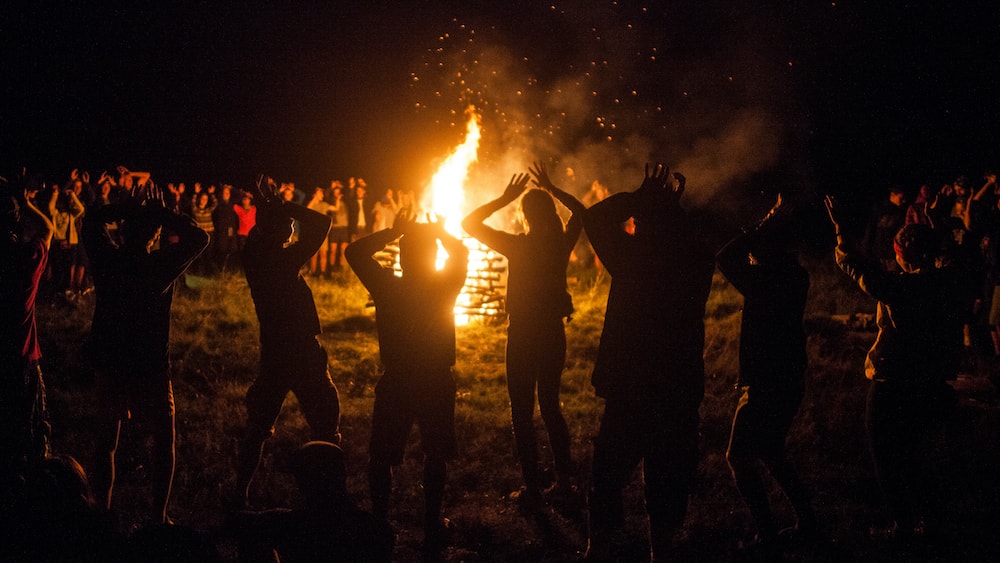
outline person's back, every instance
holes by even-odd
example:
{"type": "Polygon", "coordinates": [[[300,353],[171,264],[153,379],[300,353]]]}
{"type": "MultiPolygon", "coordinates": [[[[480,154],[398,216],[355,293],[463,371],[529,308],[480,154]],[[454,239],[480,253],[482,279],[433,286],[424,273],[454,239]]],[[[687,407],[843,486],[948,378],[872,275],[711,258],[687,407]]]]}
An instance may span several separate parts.
{"type": "Polygon", "coordinates": [[[244,270],[259,319],[262,346],[275,346],[281,343],[314,338],[321,331],[312,291],[298,272],[308,257],[302,258],[303,253],[294,248],[274,248],[262,243],[259,237],[250,236],[244,250],[244,270]]]}
{"type": "Polygon", "coordinates": [[[104,225],[118,221],[125,212],[118,203],[102,207],[85,218],[83,237],[92,266],[96,297],[90,340],[92,359],[101,366],[128,367],[135,370],[165,368],[168,362],[167,353],[174,282],[207,244],[209,237],[189,220],[178,215],[170,222],[184,233],[177,244],[165,245],[153,252],[137,252],[114,243],[104,225]]]}
{"type": "Polygon", "coordinates": [[[666,228],[649,234],[641,233],[641,226],[635,236],[618,233],[611,235],[590,220],[587,225],[589,237],[599,257],[612,276],[604,326],[592,382],[600,395],[622,391],[663,390],[677,386],[695,392],[703,386],[703,372],[699,374],[704,344],[704,311],[715,267],[713,254],[698,229],[696,218],[680,211],[667,219],[666,228]],[[662,375],[681,368],[686,377],[685,381],[671,380],[662,375]]]}

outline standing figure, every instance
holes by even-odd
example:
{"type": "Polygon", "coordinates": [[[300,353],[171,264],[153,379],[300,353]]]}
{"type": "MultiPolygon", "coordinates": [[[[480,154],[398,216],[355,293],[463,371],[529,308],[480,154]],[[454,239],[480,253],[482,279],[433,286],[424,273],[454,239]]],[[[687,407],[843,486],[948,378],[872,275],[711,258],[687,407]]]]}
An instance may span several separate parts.
{"type": "Polygon", "coordinates": [[[350,241],[349,226],[348,228],[349,218],[348,208],[343,191],[343,184],[335,179],[331,184],[330,194],[331,201],[329,210],[333,218],[333,226],[328,237],[330,253],[327,266],[333,271],[339,271],[343,269],[343,254],[350,241]]]}
{"type": "Polygon", "coordinates": [[[338,391],[329,374],[327,353],[318,340],[321,328],[312,292],[299,271],[325,240],[330,226],[330,217],[282,198],[269,178],[265,187],[262,179],[257,185],[257,222],[250,234],[243,253],[244,270],[259,321],[261,354],[259,375],[246,393],[247,427],[240,444],[237,474],[237,500],[246,503],[249,487],[260,461],[264,442],[273,434],[273,427],[288,393],[294,393],[315,439],[339,444],[340,407],[338,391]],[[287,244],[291,238],[293,220],[301,224],[300,236],[295,242],[287,244]]]}
{"type": "Polygon", "coordinates": [[[479,207],[464,219],[463,228],[473,236],[508,259],[508,288],[506,301],[509,318],[506,358],[507,381],[516,449],[525,483],[517,498],[527,509],[538,507],[545,483],[539,470],[537,444],[533,422],[536,388],[540,412],[549,436],[560,491],[571,490],[570,478],[573,474],[569,431],[560,406],[560,385],[566,352],[564,320],[574,312],[571,297],[567,290],[566,271],[570,255],[582,228],[585,208],[576,198],[553,185],[543,163],[536,163],[531,172],[539,189],[525,191],[529,177],[525,174],[514,176],[501,196],[479,207]],[[490,228],[483,221],[519,198],[523,192],[520,208],[527,233],[517,235],[490,228]],[[565,228],[555,206],[553,196],[572,212],[565,228]]]}
{"type": "Polygon", "coordinates": [[[886,271],[898,271],[899,266],[896,262],[893,250],[893,238],[898,231],[906,222],[907,209],[905,196],[902,187],[892,186],[889,190],[887,199],[877,203],[871,212],[864,236],[864,248],[868,256],[878,261],[886,271]]]}
{"type": "Polygon", "coordinates": [[[957,377],[963,350],[963,307],[970,276],[963,260],[944,260],[945,266],[937,268],[941,238],[929,225],[908,224],[895,235],[894,249],[900,272],[887,272],[858,252],[841,234],[839,210],[833,198],[827,197],[826,206],[837,233],[836,262],[876,303],[877,338],[866,356],[865,373],[871,382],[867,398],[866,427],[877,477],[894,521],[886,531],[899,540],[911,539],[919,527],[931,537],[941,531],[943,483],[933,477],[933,467],[940,459],[934,456],[935,446],[932,439],[941,431],[957,405],[955,392],[947,382],[957,377]]]}
{"type": "Polygon", "coordinates": [[[604,325],[592,379],[597,395],[605,399],[605,409],[594,445],[588,556],[596,561],[610,558],[612,533],[625,522],[622,491],[640,460],[642,464],[652,555],[655,560],[669,555],[673,533],[682,526],[697,467],[699,407],[704,395],[704,310],[715,268],[714,254],[695,216],[680,206],[685,179],[657,163],[651,170],[647,165],[645,180],[636,191],[615,194],[587,209],[584,225],[596,253],[612,277],[604,325]],[[634,235],[626,231],[625,223],[634,218],[634,235]]]}
{"type": "Polygon", "coordinates": [[[39,362],[41,355],[35,317],[35,307],[39,284],[45,272],[53,227],[52,223],[30,200],[24,190],[0,178],[0,253],[3,257],[0,261],[0,494],[4,499],[0,504],[4,513],[11,508],[7,501],[13,497],[8,489],[28,463],[44,458],[48,451],[48,429],[43,378],[39,362]]]}
{"type": "Polygon", "coordinates": [[[446,542],[447,521],[440,516],[446,477],[446,463],[457,454],[454,421],[456,386],[452,370],[456,357],[454,307],[467,275],[468,251],[462,242],[444,230],[443,223],[418,224],[401,214],[392,228],[376,232],[353,243],[346,248],[346,259],[371,294],[375,304],[382,374],[376,388],[369,453],[369,482],[373,511],[376,517],[387,520],[391,488],[392,466],[400,464],[413,422],[420,428],[421,447],[425,456],[423,482],[425,494],[424,548],[434,552],[446,542]],[[391,268],[384,268],[374,255],[398,237],[399,241],[399,263],[403,274],[396,276],[391,268]],[[439,240],[449,256],[443,268],[436,271],[437,246],[439,240]]]}
{"type": "Polygon", "coordinates": [[[758,544],[765,550],[774,546],[779,532],[771,511],[762,473],[763,468],[770,473],[790,501],[796,513],[798,529],[808,536],[815,531],[814,516],[802,483],[787,457],[785,447],[786,436],[804,395],[804,378],[807,365],[806,338],[802,323],[809,285],[809,276],[790,249],[795,240],[793,208],[783,203],[780,194],[777,203],[761,222],[730,241],[717,255],[719,269],[744,298],[742,313],[739,352],[739,385],[743,390],[733,421],[727,457],[734,478],[756,524],[758,544]]]}
{"type": "Polygon", "coordinates": [[[175,282],[208,245],[209,236],[195,225],[192,219],[166,208],[160,191],[150,180],[134,189],[131,197],[123,203],[102,206],[86,216],[82,238],[92,265],[96,294],[96,301],[90,337],[90,355],[96,376],[98,427],[93,484],[100,505],[110,510],[115,474],[115,455],[122,421],[131,418],[145,425],[145,430],[153,439],[152,481],[154,522],[165,522],[174,469],[174,405],[168,354],[171,306],[175,282]],[[160,238],[161,229],[174,233],[177,241],[166,245],[160,238]],[[117,235],[113,235],[107,227],[117,223],[117,235]]]}

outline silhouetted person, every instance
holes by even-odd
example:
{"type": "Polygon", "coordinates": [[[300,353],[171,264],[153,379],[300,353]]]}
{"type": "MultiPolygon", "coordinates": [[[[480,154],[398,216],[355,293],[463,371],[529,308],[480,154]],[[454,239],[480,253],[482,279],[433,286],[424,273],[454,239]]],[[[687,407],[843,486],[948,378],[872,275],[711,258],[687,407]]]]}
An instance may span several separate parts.
{"type": "Polygon", "coordinates": [[[144,430],[153,437],[152,470],[152,507],[154,521],[165,522],[174,468],[174,405],[168,353],[170,317],[174,283],[208,245],[209,236],[188,217],[169,210],[164,206],[162,192],[150,181],[135,190],[126,203],[103,205],[85,217],[82,237],[91,263],[96,293],[96,302],[89,343],[90,359],[95,369],[98,417],[93,483],[100,506],[110,510],[115,474],[115,458],[121,422],[131,418],[144,425],[144,430]],[[162,229],[172,233],[174,242],[167,244],[159,238],[162,229]],[[117,224],[116,235],[109,231],[108,225],[117,224]]]}
{"type": "Polygon", "coordinates": [[[393,534],[387,523],[358,508],[347,492],[345,454],[336,444],[321,441],[311,441],[292,454],[289,465],[299,491],[300,500],[293,509],[282,508],[255,512],[241,512],[230,517],[224,526],[223,534],[238,539],[241,561],[275,561],[275,552],[282,563],[311,562],[389,562],[392,556],[393,534]]]}
{"type": "Polygon", "coordinates": [[[779,531],[772,514],[762,471],[766,468],[790,501],[796,512],[798,528],[807,535],[815,532],[814,518],[805,490],[785,451],[786,436],[804,395],[804,378],[807,365],[806,338],[802,322],[809,285],[808,273],[790,250],[796,239],[793,211],[779,196],[777,203],[763,220],[729,242],[717,255],[719,269],[744,298],[741,323],[739,355],[739,384],[743,391],[733,421],[727,458],[737,485],[753,517],[760,547],[767,549],[773,547],[779,531]]]}
{"type": "Polygon", "coordinates": [[[582,220],[585,208],[577,199],[553,185],[543,164],[537,162],[531,171],[536,185],[542,188],[525,191],[529,177],[525,174],[514,176],[501,196],[479,207],[465,218],[463,226],[467,232],[508,259],[508,288],[505,305],[509,316],[506,368],[514,436],[525,485],[518,498],[526,508],[538,507],[545,483],[539,470],[537,444],[533,422],[536,388],[541,415],[548,432],[560,488],[567,492],[571,489],[570,478],[573,473],[569,431],[560,406],[560,383],[566,355],[566,338],[563,322],[573,311],[571,297],[567,291],[566,272],[570,254],[583,227],[582,220]],[[484,225],[485,220],[519,198],[523,192],[520,207],[527,233],[514,235],[484,225]],[[553,195],[573,213],[565,228],[554,204],[553,195]]]}
{"type": "Polygon", "coordinates": [[[641,460],[653,558],[665,557],[671,548],[673,533],[681,527],[696,473],[699,406],[704,394],[704,310],[715,267],[714,255],[694,217],[679,205],[685,179],[677,173],[672,178],[664,165],[656,164],[636,191],[616,194],[590,207],[585,216],[585,229],[598,256],[612,277],[604,325],[592,379],[597,395],[605,399],[605,408],[594,444],[593,482],[590,500],[590,560],[608,559],[612,532],[624,522],[622,490],[641,460]],[[634,234],[628,234],[623,224],[634,218],[634,234]]]}
{"type": "Polygon", "coordinates": [[[467,277],[468,251],[460,240],[447,233],[442,223],[418,224],[405,215],[399,215],[392,228],[376,232],[349,245],[346,250],[347,261],[371,294],[375,304],[382,374],[376,388],[369,453],[369,483],[374,515],[387,520],[391,488],[392,466],[400,464],[411,427],[415,421],[420,429],[421,447],[425,456],[423,484],[425,495],[425,548],[432,550],[440,547],[445,540],[447,522],[440,515],[446,476],[446,463],[457,454],[454,420],[456,385],[452,370],[456,357],[454,305],[467,277]],[[373,256],[398,237],[399,241],[399,263],[402,273],[398,278],[391,269],[383,267],[373,256]],[[448,256],[443,268],[436,272],[437,241],[441,242],[448,256]]]}
{"type": "MultiPolygon", "coordinates": [[[[0,497],[7,497],[4,493],[28,461],[43,458],[48,450],[48,428],[44,383],[39,363],[41,352],[35,317],[35,307],[39,284],[45,273],[53,227],[48,218],[30,202],[23,189],[0,179],[0,289],[0,497]]],[[[0,500],[0,509],[4,508],[6,501],[0,500]]]]}
{"type": "Polygon", "coordinates": [[[873,259],[878,260],[882,267],[888,271],[898,271],[899,266],[896,262],[893,250],[893,238],[906,221],[907,209],[905,196],[901,187],[893,186],[889,190],[887,199],[876,204],[871,213],[864,237],[864,251],[873,259]]]}
{"type": "Polygon", "coordinates": [[[930,438],[941,430],[956,406],[955,392],[947,382],[957,377],[963,349],[963,304],[966,293],[961,288],[970,281],[962,261],[946,261],[947,266],[936,268],[941,239],[928,225],[908,224],[895,235],[894,248],[900,272],[887,272],[855,250],[841,235],[839,211],[833,199],[827,197],[827,207],[838,238],[836,257],[838,265],[868,294],[876,300],[878,335],[866,358],[865,374],[871,381],[867,401],[866,426],[877,477],[895,522],[887,532],[902,541],[913,536],[922,516],[925,531],[931,536],[941,532],[941,483],[933,477],[933,466],[938,464],[930,438]]]}
{"type": "Polygon", "coordinates": [[[273,434],[273,427],[288,393],[293,392],[311,429],[313,439],[339,443],[340,406],[338,392],[329,374],[327,353],[318,340],[321,329],[312,292],[299,271],[325,240],[331,224],[330,217],[281,198],[271,180],[267,178],[267,185],[262,187],[259,181],[254,199],[257,203],[257,222],[250,234],[243,253],[244,270],[259,321],[261,350],[260,373],[246,393],[247,427],[240,444],[236,493],[246,502],[249,487],[258,466],[264,442],[273,434]],[[293,219],[301,224],[300,234],[296,242],[286,245],[291,237],[293,219]]]}

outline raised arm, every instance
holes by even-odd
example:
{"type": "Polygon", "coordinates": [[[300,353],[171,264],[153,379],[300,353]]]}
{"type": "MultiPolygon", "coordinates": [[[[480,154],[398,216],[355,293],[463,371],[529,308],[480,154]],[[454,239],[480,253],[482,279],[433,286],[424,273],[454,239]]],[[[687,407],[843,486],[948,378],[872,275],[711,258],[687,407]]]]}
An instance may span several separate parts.
{"type": "Polygon", "coordinates": [[[33,225],[32,238],[42,240],[47,249],[50,245],[54,228],[50,218],[37,207],[28,195],[27,190],[20,190],[15,195],[19,204],[25,211],[23,217],[26,222],[33,225]]]}
{"type": "Polygon", "coordinates": [[[344,251],[344,255],[348,263],[365,286],[371,289],[372,284],[377,284],[380,277],[393,275],[392,271],[383,267],[374,257],[375,253],[380,251],[389,243],[399,237],[401,233],[398,225],[394,225],[392,228],[381,230],[361,238],[349,244],[344,251]]]}
{"type": "Polygon", "coordinates": [[[504,254],[503,241],[509,234],[489,227],[483,222],[494,213],[505,207],[517,199],[526,189],[529,178],[528,174],[515,174],[511,178],[503,193],[497,198],[482,205],[474,210],[463,219],[462,226],[470,235],[487,245],[504,254]]]}
{"type": "Polygon", "coordinates": [[[141,209],[162,226],[176,235],[176,242],[161,247],[155,254],[156,267],[152,273],[157,277],[149,281],[156,287],[167,289],[179,275],[183,273],[208,245],[210,237],[206,232],[197,226],[192,218],[169,209],[164,205],[163,194],[152,181],[148,181],[144,188],[145,201],[141,209]]]}
{"type": "Polygon", "coordinates": [[[746,290],[753,279],[753,269],[748,256],[757,250],[762,242],[762,233],[776,223],[786,219],[788,207],[784,205],[780,193],[776,203],[768,213],[759,221],[753,225],[744,229],[742,233],[731,240],[717,253],[716,258],[719,269],[735,288],[746,295],[746,290]]]}
{"type": "Polygon", "coordinates": [[[293,252],[302,259],[303,264],[320,248],[327,236],[332,224],[331,218],[327,215],[307,208],[299,204],[288,202],[283,202],[280,207],[287,216],[300,222],[299,240],[287,248],[287,252],[293,252]]]}

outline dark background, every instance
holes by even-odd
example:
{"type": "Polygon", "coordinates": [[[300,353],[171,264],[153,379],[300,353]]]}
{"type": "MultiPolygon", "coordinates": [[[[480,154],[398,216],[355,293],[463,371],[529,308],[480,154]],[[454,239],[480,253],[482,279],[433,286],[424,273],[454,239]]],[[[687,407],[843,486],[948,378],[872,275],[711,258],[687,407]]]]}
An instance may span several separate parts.
{"type": "Polygon", "coordinates": [[[869,201],[894,182],[914,191],[922,183],[940,184],[966,173],[977,183],[984,171],[998,165],[1000,10],[996,2],[630,2],[403,2],[342,0],[338,2],[161,3],[148,7],[132,2],[13,3],[0,20],[4,82],[0,115],[0,164],[7,175],[22,165],[58,179],[75,166],[95,171],[123,164],[163,180],[248,183],[258,171],[309,185],[362,174],[373,188],[423,186],[437,162],[462,140],[465,107],[472,102],[483,115],[482,161],[499,165],[549,154],[577,167],[581,185],[599,177],[617,191],[634,180],[636,164],[653,158],[681,164],[691,180],[740,193],[796,189],[855,194],[869,201]]]}

